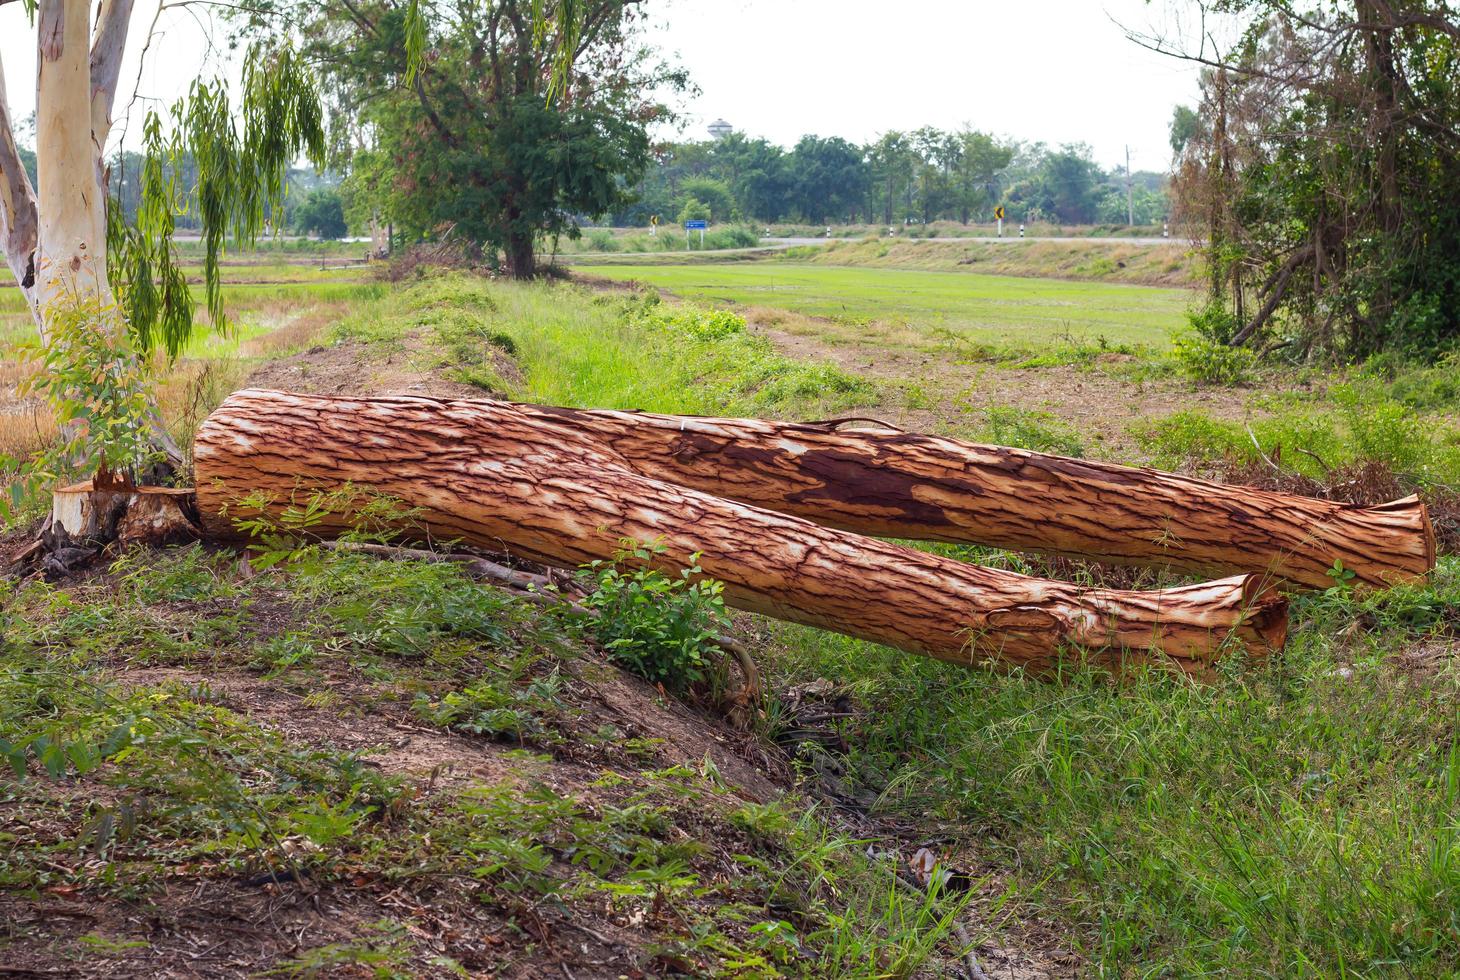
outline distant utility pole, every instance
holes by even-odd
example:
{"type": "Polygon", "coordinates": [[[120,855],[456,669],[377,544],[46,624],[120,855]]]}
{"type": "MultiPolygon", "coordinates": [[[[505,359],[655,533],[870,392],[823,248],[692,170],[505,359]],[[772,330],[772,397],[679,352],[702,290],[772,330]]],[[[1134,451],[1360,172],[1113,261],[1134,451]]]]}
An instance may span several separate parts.
{"type": "Polygon", "coordinates": [[[1129,147],[1127,144],[1125,148],[1126,160],[1125,170],[1128,210],[1128,226],[1134,226],[1133,207],[1133,188],[1129,147]]]}

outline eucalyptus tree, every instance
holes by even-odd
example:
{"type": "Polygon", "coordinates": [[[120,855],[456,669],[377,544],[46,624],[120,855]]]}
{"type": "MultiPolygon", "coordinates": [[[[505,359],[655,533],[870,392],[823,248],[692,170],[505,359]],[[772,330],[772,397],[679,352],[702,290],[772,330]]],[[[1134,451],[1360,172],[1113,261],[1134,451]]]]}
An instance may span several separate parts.
{"type": "Polygon", "coordinates": [[[195,328],[194,302],[170,241],[178,200],[195,196],[203,235],[206,303],[214,324],[225,323],[218,262],[227,239],[259,235],[267,212],[281,205],[287,168],[304,150],[321,159],[325,148],[318,102],[308,73],[288,49],[252,50],[244,63],[241,92],[235,101],[226,82],[198,80],[170,111],[146,113],[135,220],[108,202],[107,156],[123,58],[131,35],[133,0],[103,0],[94,7],[85,0],[20,0],[37,45],[35,142],[37,181],[29,179],[16,137],[0,64],[0,246],[30,309],[39,335],[41,367],[34,384],[56,413],[66,435],[62,444],[30,466],[30,480],[13,483],[12,495],[18,499],[27,484],[51,482],[63,465],[90,468],[128,482],[155,452],[159,436],[143,364],[154,348],[175,357],[195,328]],[[197,165],[195,186],[178,187],[176,161],[186,155],[197,165]]]}
{"type": "Polygon", "coordinates": [[[921,219],[924,224],[930,223],[938,214],[942,213],[950,202],[953,186],[952,175],[959,153],[959,143],[954,135],[931,126],[923,126],[911,133],[911,139],[916,155],[916,175],[921,219]]]}
{"type": "Polygon", "coordinates": [[[889,226],[893,224],[895,210],[899,199],[912,180],[915,164],[915,158],[909,138],[905,133],[898,131],[886,132],[866,150],[872,177],[871,186],[876,188],[883,212],[883,222],[889,226]]]}
{"type": "Polygon", "coordinates": [[[957,149],[955,160],[954,198],[961,223],[968,224],[973,213],[990,210],[999,193],[1000,183],[1015,154],[1013,148],[998,142],[989,134],[965,128],[956,133],[957,149]]]}

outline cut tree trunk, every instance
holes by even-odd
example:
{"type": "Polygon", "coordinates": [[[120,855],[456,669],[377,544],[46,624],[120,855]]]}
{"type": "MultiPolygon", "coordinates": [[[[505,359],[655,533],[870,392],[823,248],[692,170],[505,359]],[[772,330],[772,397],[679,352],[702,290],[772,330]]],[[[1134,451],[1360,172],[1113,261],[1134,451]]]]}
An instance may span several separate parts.
{"type": "Polygon", "coordinates": [[[155,546],[181,543],[202,537],[193,490],[161,487],[95,486],[89,481],[53,491],[52,512],[35,541],[10,558],[0,575],[19,578],[38,572],[51,579],[62,579],[88,566],[114,546],[140,544],[155,546]]]}
{"type": "Polygon", "coordinates": [[[194,493],[191,489],[170,488],[151,486],[95,488],[90,481],[53,491],[51,527],[64,531],[72,541],[102,544],[116,543],[124,546],[132,544],[164,545],[197,539],[200,535],[194,493]]]}
{"type": "MultiPolygon", "coordinates": [[[[1286,604],[1252,575],[1154,593],[1093,589],[965,564],[640,475],[598,441],[529,410],[502,403],[405,398],[345,399],[250,390],[232,394],[205,422],[194,445],[198,508],[209,535],[236,538],[234,520],[250,514],[245,497],[276,513],[313,495],[352,487],[397,498],[419,513],[404,529],[408,536],[456,539],[566,568],[616,556],[626,540],[659,543],[654,565],[668,571],[698,563],[705,574],[723,582],[730,605],[969,665],[988,660],[1045,674],[1067,654],[1109,664],[1154,661],[1200,676],[1225,652],[1241,646],[1257,656],[1282,648],[1286,630],[1286,604]]],[[[350,513],[331,514],[311,530],[330,535],[349,529],[350,513]]]]}
{"type": "Polygon", "coordinates": [[[1180,475],[892,430],[838,430],[833,424],[806,424],[521,406],[517,410],[569,433],[595,438],[639,474],[873,536],[969,543],[1136,565],[1156,565],[1201,575],[1257,574],[1282,584],[1325,589],[1336,582],[1329,572],[1339,560],[1358,585],[1381,587],[1417,580],[1435,568],[1436,540],[1425,506],[1415,495],[1379,506],[1365,507],[1245,487],[1226,486],[1180,475]]]}

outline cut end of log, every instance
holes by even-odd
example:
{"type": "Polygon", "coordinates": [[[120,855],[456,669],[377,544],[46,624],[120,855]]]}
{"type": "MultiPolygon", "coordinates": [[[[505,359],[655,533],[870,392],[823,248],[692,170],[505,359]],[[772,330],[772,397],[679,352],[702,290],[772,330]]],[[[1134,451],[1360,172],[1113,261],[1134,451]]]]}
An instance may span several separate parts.
{"type": "Polygon", "coordinates": [[[1243,576],[1242,589],[1243,602],[1246,613],[1243,624],[1237,632],[1250,653],[1264,656],[1278,654],[1284,649],[1289,625],[1288,611],[1289,599],[1275,589],[1275,583],[1264,577],[1253,575],[1243,576]]]}
{"type": "Polygon", "coordinates": [[[1377,512],[1394,513],[1402,516],[1406,525],[1413,528],[1423,539],[1423,561],[1424,571],[1413,579],[1423,578],[1436,567],[1438,555],[1438,543],[1436,533],[1426,505],[1418,495],[1414,494],[1373,508],[1377,512]]]}

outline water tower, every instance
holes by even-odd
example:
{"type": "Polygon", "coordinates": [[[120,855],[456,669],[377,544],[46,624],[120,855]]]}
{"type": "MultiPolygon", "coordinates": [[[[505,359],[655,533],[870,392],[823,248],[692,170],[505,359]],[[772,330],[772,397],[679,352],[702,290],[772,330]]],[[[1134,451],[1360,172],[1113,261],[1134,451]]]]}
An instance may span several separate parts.
{"type": "Polygon", "coordinates": [[[718,140],[729,135],[734,131],[734,127],[727,121],[722,118],[718,118],[707,126],[708,131],[713,138],[718,140]]]}

